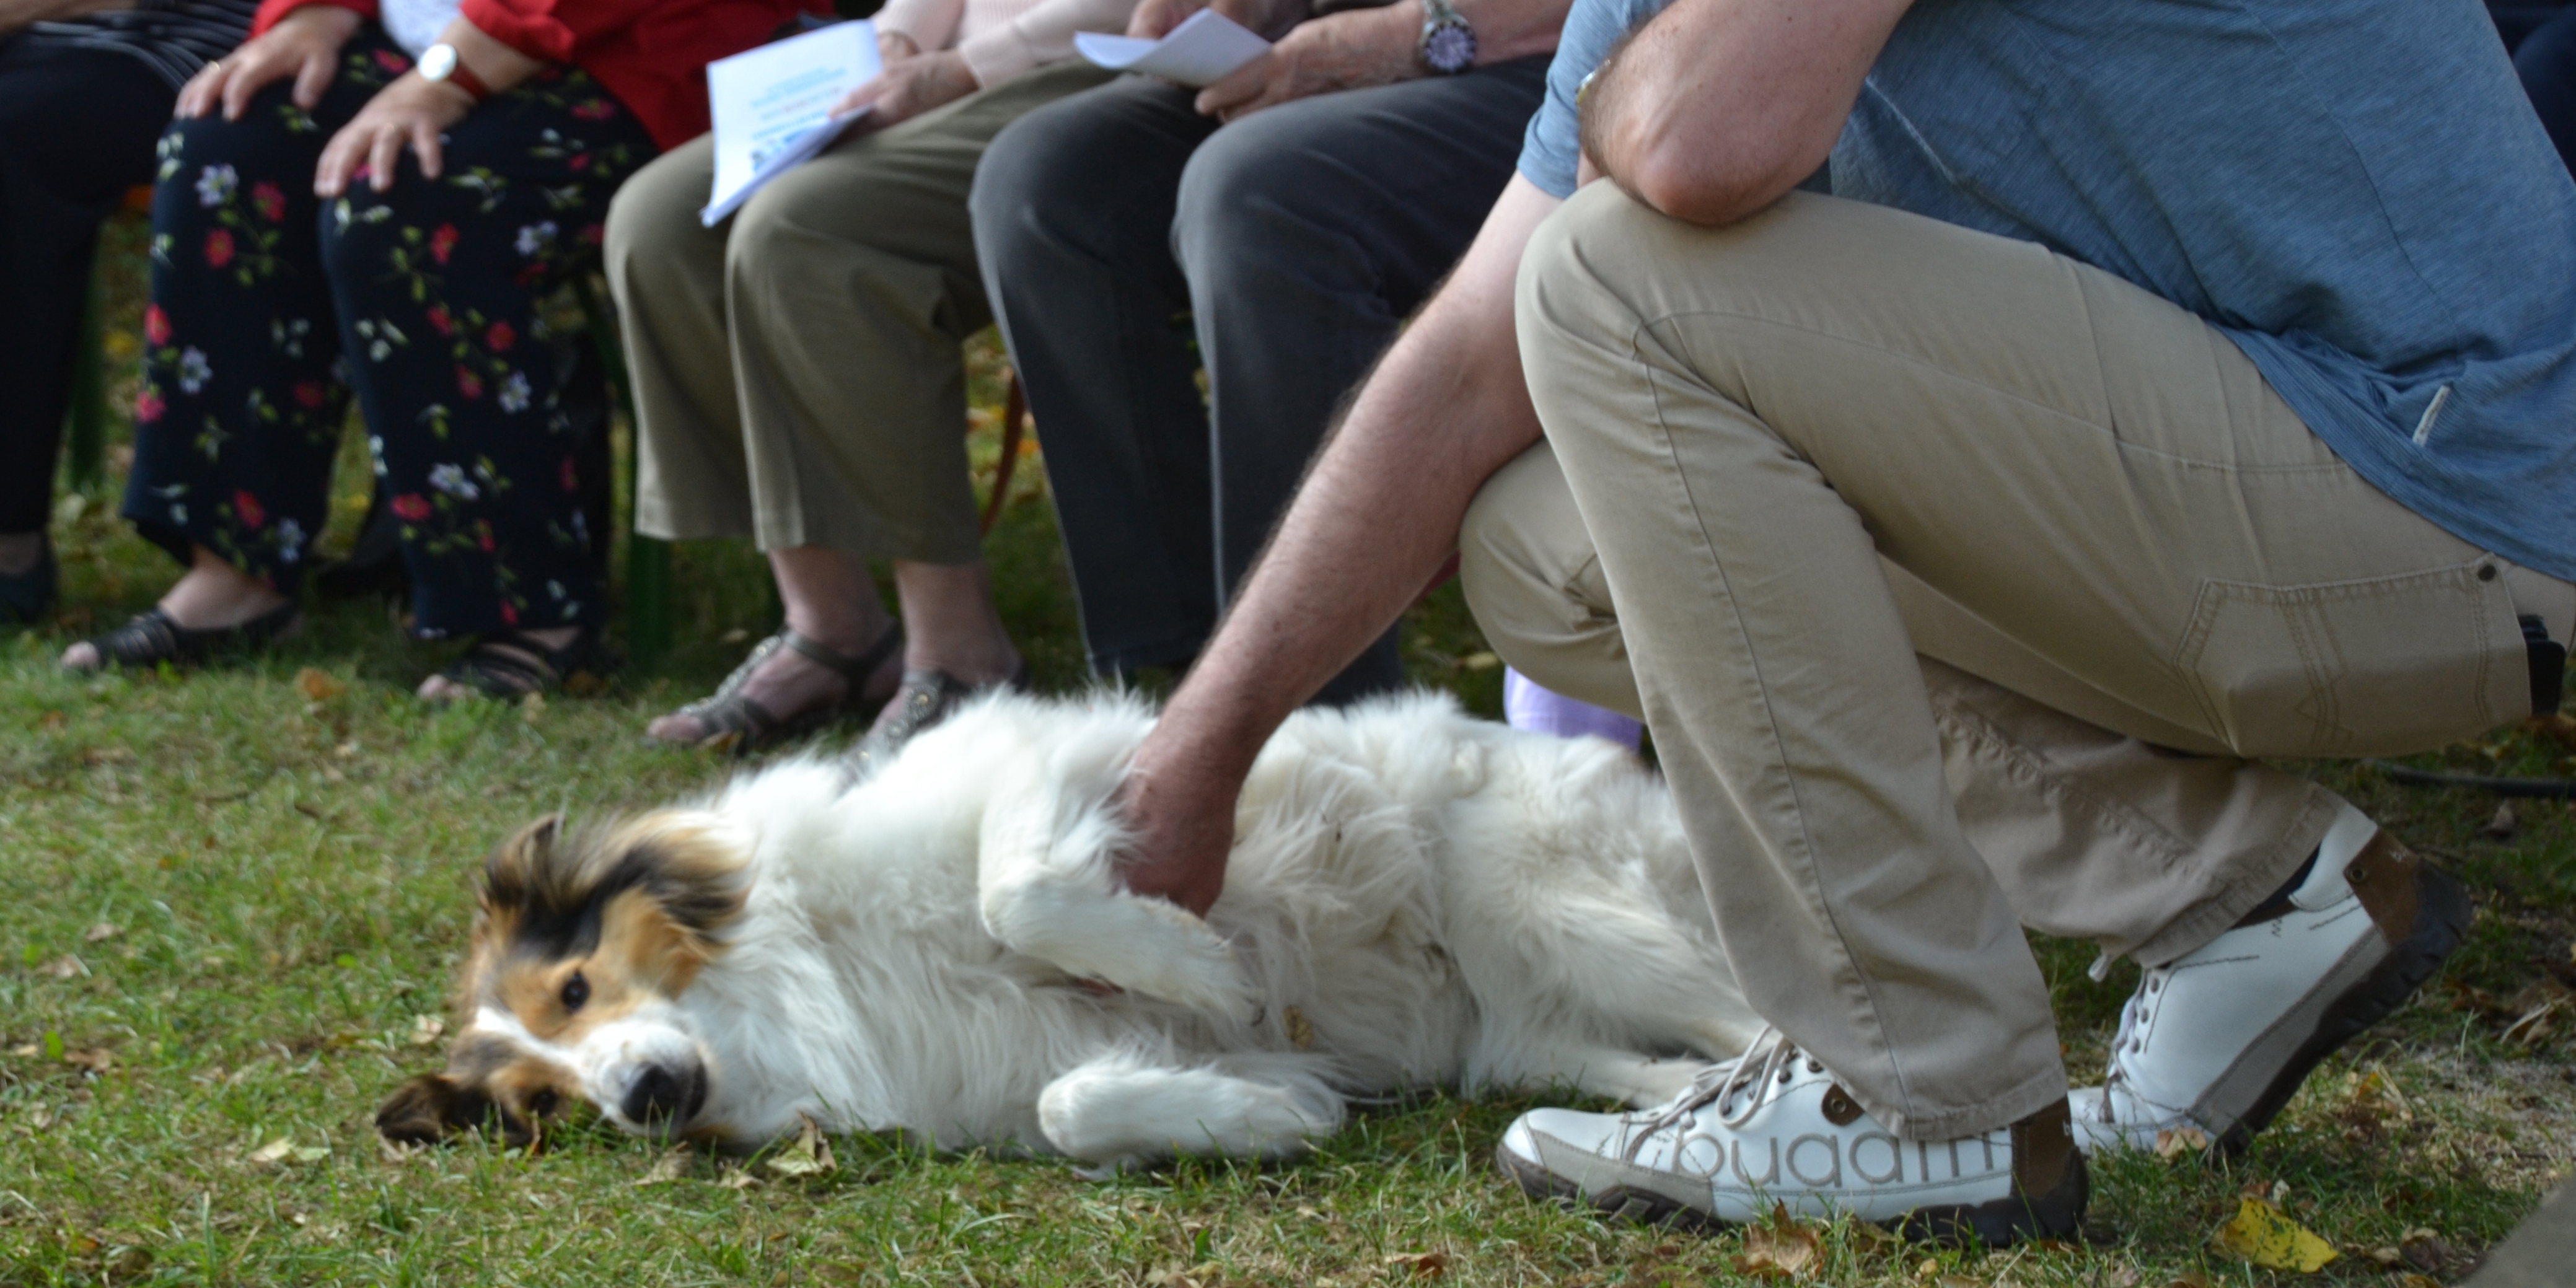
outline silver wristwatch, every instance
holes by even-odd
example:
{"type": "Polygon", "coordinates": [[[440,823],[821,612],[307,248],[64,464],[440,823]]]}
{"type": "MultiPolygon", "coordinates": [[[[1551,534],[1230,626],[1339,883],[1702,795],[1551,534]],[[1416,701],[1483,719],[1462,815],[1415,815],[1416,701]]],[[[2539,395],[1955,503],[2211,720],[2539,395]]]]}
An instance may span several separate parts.
{"type": "Polygon", "coordinates": [[[1423,0],[1424,21],[1417,47],[1417,58],[1428,71],[1440,75],[1457,75],[1473,69],[1478,45],[1473,29],[1448,0],[1423,0]]]}

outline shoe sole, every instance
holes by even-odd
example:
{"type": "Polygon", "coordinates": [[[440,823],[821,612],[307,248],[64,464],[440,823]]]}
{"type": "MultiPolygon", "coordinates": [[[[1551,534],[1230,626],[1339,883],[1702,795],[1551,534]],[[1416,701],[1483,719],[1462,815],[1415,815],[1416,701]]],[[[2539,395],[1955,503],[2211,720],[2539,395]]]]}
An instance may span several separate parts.
{"type": "MultiPolygon", "coordinates": [[[[2048,1193],[2034,1199],[2014,1196],[1976,1204],[1922,1208],[1875,1224],[1891,1228],[1907,1239],[1955,1244],[1973,1241],[1994,1249],[2030,1239],[2073,1238],[2089,1202],[2089,1173],[2081,1153],[2069,1153],[2068,1176],[2048,1193]]],[[[1497,1168],[1531,1198],[1572,1208],[1590,1208],[1606,1215],[1699,1234],[1715,1234],[1735,1224],[1653,1191],[1616,1186],[1587,1194],[1571,1181],[1548,1172],[1536,1162],[1498,1145],[1494,1152],[1497,1168]]]]}
{"type": "Polygon", "coordinates": [[[2322,1008],[2314,1030],[2217,1142],[2217,1149],[2230,1156],[2242,1154],[2253,1136],[2268,1126],[2318,1064],[2350,1040],[2397,1009],[2435,973],[2464,937],[2473,912],[2469,898],[2458,882],[2428,863],[2417,869],[2418,913],[2413,933],[2359,981],[2322,1008]]]}

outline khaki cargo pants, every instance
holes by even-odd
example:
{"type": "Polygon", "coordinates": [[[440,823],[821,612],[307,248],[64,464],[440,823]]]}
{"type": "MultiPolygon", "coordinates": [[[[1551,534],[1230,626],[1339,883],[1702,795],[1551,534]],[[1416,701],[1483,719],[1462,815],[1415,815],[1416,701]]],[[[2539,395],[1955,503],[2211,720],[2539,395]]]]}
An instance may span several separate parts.
{"type": "Polygon", "coordinates": [[[1538,232],[1521,269],[1517,318],[1524,365],[1549,440],[1488,481],[1461,534],[1469,601],[1503,659],[1551,689],[1648,720],[1736,969],[1755,1008],[1831,1069],[1891,1131],[1932,1141],[2005,1125],[2062,1096],[2066,1084],[2045,986],[2021,935],[2025,925],[2160,964],[2207,942],[2284,881],[2311,854],[2337,805],[2330,793],[2246,757],[2371,755],[2427,749],[2530,714],[2530,687],[2517,614],[2539,614],[2559,641],[2576,625],[2576,589],[2467,545],[2394,503],[2341,464],[2221,333],[2150,293],[2041,248],[1870,205],[1803,194],[1722,231],[1669,221],[1594,183],[1538,232]]]}

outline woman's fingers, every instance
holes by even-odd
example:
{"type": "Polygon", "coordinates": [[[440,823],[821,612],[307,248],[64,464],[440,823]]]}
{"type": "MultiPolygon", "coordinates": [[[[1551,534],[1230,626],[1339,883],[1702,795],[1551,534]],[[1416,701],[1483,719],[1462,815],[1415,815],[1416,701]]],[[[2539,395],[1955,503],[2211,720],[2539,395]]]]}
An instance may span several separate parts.
{"type": "Polygon", "coordinates": [[[337,49],[317,49],[306,52],[296,76],[292,99],[301,108],[309,112],[317,107],[336,74],[337,49]]]}
{"type": "MultiPolygon", "coordinates": [[[[410,142],[424,178],[434,180],[440,176],[443,166],[441,129],[437,121],[424,117],[416,117],[410,124],[410,142]]],[[[392,165],[388,164],[379,174],[376,185],[381,192],[390,186],[392,165]]]]}
{"type": "Polygon", "coordinates": [[[174,116],[180,119],[192,119],[204,116],[219,99],[225,77],[226,68],[223,60],[207,63],[187,82],[177,100],[174,116]]]}
{"type": "Polygon", "coordinates": [[[398,160],[405,138],[404,128],[392,122],[384,122],[374,127],[368,149],[369,183],[374,190],[381,193],[390,189],[395,177],[398,160]]]}
{"type": "Polygon", "coordinates": [[[315,193],[322,198],[336,198],[344,191],[355,153],[361,145],[355,123],[336,134],[326,147],[317,165],[315,180],[315,193]]]}

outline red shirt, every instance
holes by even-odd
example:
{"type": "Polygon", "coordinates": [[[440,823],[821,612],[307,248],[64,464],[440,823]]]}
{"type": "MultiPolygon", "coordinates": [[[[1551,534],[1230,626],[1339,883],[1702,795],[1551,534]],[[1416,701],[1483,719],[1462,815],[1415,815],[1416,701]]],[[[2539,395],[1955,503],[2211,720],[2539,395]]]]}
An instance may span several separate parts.
{"type": "MultiPolygon", "coordinates": [[[[756,46],[799,12],[830,13],[829,0],[463,0],[460,15],[481,31],[533,59],[578,65],[627,106],[665,150],[706,131],[710,125],[704,70],[707,63],[756,46]]],[[[262,0],[251,33],[263,34],[288,12],[308,4],[326,3],[376,17],[376,0],[262,0]]]]}

